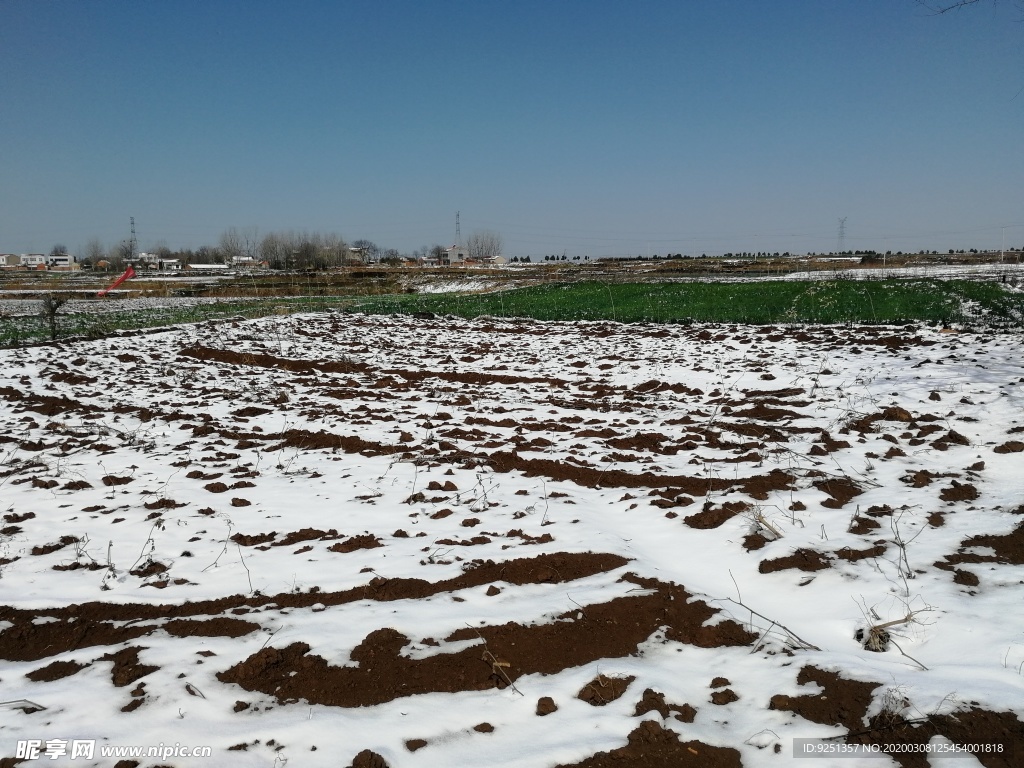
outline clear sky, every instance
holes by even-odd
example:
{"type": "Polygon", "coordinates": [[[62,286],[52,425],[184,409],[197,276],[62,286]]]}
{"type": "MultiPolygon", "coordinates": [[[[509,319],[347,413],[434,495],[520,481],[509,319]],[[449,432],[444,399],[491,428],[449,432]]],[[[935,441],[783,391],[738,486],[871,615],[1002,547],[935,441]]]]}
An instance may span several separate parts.
{"type": "Polygon", "coordinates": [[[0,0],[0,252],[47,252],[57,242],[79,251],[93,237],[110,246],[126,238],[134,215],[141,249],[211,246],[228,227],[329,232],[408,252],[422,245],[454,243],[457,210],[463,238],[480,229],[499,233],[508,256],[664,254],[739,251],[829,251],[837,248],[838,218],[846,217],[846,248],[890,250],[945,249],[1024,244],[1024,11],[1015,3],[986,1],[955,13],[933,16],[914,0],[679,0],[660,2],[525,0],[237,1],[0,0]]]}

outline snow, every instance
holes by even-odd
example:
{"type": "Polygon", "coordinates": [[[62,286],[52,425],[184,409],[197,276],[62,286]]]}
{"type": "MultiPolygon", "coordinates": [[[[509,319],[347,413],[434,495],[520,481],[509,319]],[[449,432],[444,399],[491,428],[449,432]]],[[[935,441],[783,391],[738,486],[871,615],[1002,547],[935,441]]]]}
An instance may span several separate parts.
{"type": "Polygon", "coordinates": [[[1024,263],[985,263],[981,264],[953,265],[930,265],[903,267],[856,268],[816,271],[803,271],[790,273],[773,279],[795,280],[799,281],[812,279],[829,280],[839,279],[844,280],[916,279],[942,279],[951,280],[974,279],[994,279],[1008,277],[1018,280],[1024,275],[1024,263]]]}
{"type": "MultiPolygon", "coordinates": [[[[1024,454],[993,450],[1024,435],[1024,339],[1018,334],[944,334],[929,328],[756,328],[741,326],[668,326],[377,317],[328,313],[184,326],[134,339],[113,339],[0,351],[0,494],[7,532],[0,539],[0,604],[41,614],[30,621],[41,630],[60,622],[45,612],[96,601],[125,606],[176,605],[237,595],[306,595],[364,588],[372,578],[438,581],[459,577],[471,559],[503,561],[558,552],[610,553],[630,559],[627,565],[569,581],[476,586],[398,600],[310,601],[304,606],[264,605],[231,617],[260,625],[241,637],[172,635],[164,617],[114,622],[119,628],[158,628],[133,639],[77,647],[28,661],[0,660],[4,701],[27,699],[46,709],[0,720],[0,757],[22,739],[101,739],[105,744],[209,744],[215,757],[171,760],[173,765],[338,766],[370,748],[394,766],[555,766],[622,746],[641,719],[632,713],[646,687],[698,709],[695,722],[663,721],[683,738],[738,749],[744,766],[777,766],[791,757],[790,739],[843,733],[767,706],[775,694],[800,696],[816,689],[795,682],[805,664],[880,684],[872,713],[886,690],[899,690],[915,714],[947,713],[969,703],[1024,718],[1024,634],[1020,620],[1024,565],[995,561],[954,565],[980,579],[976,587],[953,582],[954,570],[935,567],[954,554],[994,555],[989,545],[962,546],[974,535],[1010,535],[1024,519],[1024,454]],[[333,666],[356,667],[349,654],[373,631],[390,627],[411,639],[402,655],[421,660],[482,646],[482,639],[442,640],[461,628],[554,623],[557,616],[644,592],[620,577],[629,572],[675,584],[719,611],[709,625],[732,619],[762,637],[755,646],[702,648],[655,633],[632,655],[517,677],[513,688],[418,694],[358,708],[283,702],[216,677],[261,650],[302,642],[333,666]],[[656,507],[647,492],[673,483],[580,484],[532,471],[497,471],[486,457],[500,451],[613,473],[698,477],[711,489],[686,506],[656,507]],[[391,447],[387,452],[310,449],[257,438],[291,430],[347,436],[391,447]],[[123,713],[138,682],[112,686],[110,652],[140,646],[139,662],[159,668],[146,675],[143,706],[123,713]],[[636,679],[621,698],[597,708],[575,697],[598,673],[636,679]],[[912,613],[915,620],[887,628],[901,651],[869,652],[853,640],[855,630],[912,613]],[[829,554],[830,568],[762,573],[760,563],[801,549],[829,554]],[[787,440],[735,432],[752,419],[738,414],[758,402],[790,413],[757,423],[781,430],[787,440]],[[714,528],[691,528],[687,516],[739,501],[748,509],[714,528]],[[792,486],[755,498],[741,484],[775,469],[791,474],[792,486]],[[181,352],[197,349],[316,363],[302,370],[181,352]],[[659,432],[674,452],[608,445],[603,428],[624,440],[659,432]],[[88,665],[76,674],[43,683],[25,677],[56,660],[88,665]],[[816,482],[851,480],[863,492],[837,507],[816,482]],[[744,548],[744,537],[759,529],[755,513],[783,536],[755,551],[744,548]],[[709,681],[724,676],[740,699],[724,706],[709,703],[709,681]],[[882,418],[862,433],[849,424],[887,409],[905,409],[916,424],[882,418]],[[851,523],[886,505],[894,510],[866,535],[851,533],[851,523]],[[274,547],[288,532],[335,529],[339,536],[274,547]],[[339,553],[328,547],[368,533],[382,546],[339,553]],[[978,498],[945,502],[939,494],[954,482],[974,486],[978,498]],[[719,430],[725,446],[684,444],[700,429],[719,430]],[[835,553],[869,547],[884,542],[884,554],[847,562],[835,553]],[[534,713],[539,697],[552,696],[560,709],[544,718],[534,713]],[[441,460],[427,451],[444,441],[461,460],[441,460]],[[272,532],[277,537],[254,547],[230,539],[272,532]],[[45,554],[31,552],[64,536],[80,540],[45,554]],[[823,432],[847,446],[816,454],[823,432]],[[142,576],[129,573],[152,560],[169,570],[142,576]],[[501,533],[512,529],[553,541],[534,544],[501,533]],[[426,490],[431,481],[455,483],[456,492],[426,490]],[[465,541],[484,532],[491,541],[470,546],[440,542],[465,541]],[[218,494],[204,487],[216,481],[241,485],[218,494]],[[651,379],[681,388],[636,390],[651,379]],[[930,482],[915,488],[908,475],[930,472],[930,482]],[[819,650],[795,649],[787,630],[819,650]],[[419,737],[429,745],[412,753],[404,743],[419,737]],[[56,397],[78,404],[47,412],[56,397]],[[951,431],[967,439],[936,446],[951,431]],[[93,382],[62,381],[68,370],[93,382]],[[900,566],[900,539],[912,573],[900,566]],[[53,570],[79,562],[103,567],[53,570]],[[164,498],[181,506],[146,507],[164,498]],[[111,475],[132,481],[106,486],[111,475]],[[493,733],[472,730],[486,720],[493,733]]],[[[894,765],[882,758],[843,760],[849,767],[894,765]]],[[[2,613],[0,643],[16,624],[2,613]]],[[[87,765],[87,760],[62,758],[46,764],[87,765]]]]}

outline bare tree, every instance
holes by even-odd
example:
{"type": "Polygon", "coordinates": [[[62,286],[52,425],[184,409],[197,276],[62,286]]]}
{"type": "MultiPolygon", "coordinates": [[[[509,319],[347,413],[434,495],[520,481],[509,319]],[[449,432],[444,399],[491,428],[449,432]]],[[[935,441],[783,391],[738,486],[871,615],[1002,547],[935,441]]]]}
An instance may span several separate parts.
{"type": "Polygon", "coordinates": [[[108,257],[109,261],[118,269],[124,268],[125,265],[133,261],[136,255],[132,244],[130,240],[125,240],[110,249],[108,257]]]}
{"type": "Polygon", "coordinates": [[[222,234],[219,241],[219,249],[228,263],[232,262],[237,259],[244,255],[244,242],[242,234],[234,227],[231,227],[222,234]]]}
{"type": "Polygon", "coordinates": [[[247,259],[254,261],[257,259],[259,250],[258,227],[248,227],[243,229],[241,233],[242,245],[242,255],[247,259]]]}
{"type": "Polygon", "coordinates": [[[51,342],[57,339],[58,329],[57,316],[60,310],[68,301],[69,297],[65,295],[49,293],[43,296],[40,314],[43,321],[49,330],[51,342]]]}
{"type": "Polygon", "coordinates": [[[91,268],[95,268],[97,263],[105,259],[106,255],[106,251],[103,245],[99,239],[95,238],[89,240],[84,249],[83,263],[88,263],[91,268]]]}
{"type": "Polygon", "coordinates": [[[474,260],[485,261],[495,258],[501,254],[502,246],[502,240],[500,235],[491,231],[482,231],[471,234],[467,241],[467,248],[469,258],[474,260]]]}
{"type": "Polygon", "coordinates": [[[352,249],[357,249],[362,255],[364,262],[375,262],[379,260],[382,250],[378,245],[366,239],[360,239],[355,241],[351,244],[352,249]]]}

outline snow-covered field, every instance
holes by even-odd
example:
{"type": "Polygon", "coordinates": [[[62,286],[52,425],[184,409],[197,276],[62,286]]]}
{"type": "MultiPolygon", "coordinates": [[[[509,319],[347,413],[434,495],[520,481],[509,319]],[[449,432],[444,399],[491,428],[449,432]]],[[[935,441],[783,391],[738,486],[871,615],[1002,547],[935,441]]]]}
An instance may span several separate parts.
{"type": "MultiPolygon", "coordinates": [[[[235,303],[248,300],[256,302],[262,299],[241,297],[228,299],[213,297],[179,297],[171,296],[161,297],[115,298],[113,291],[110,299],[101,301],[92,299],[71,299],[61,310],[62,314],[104,314],[116,312],[143,312],[156,309],[169,308],[180,309],[202,305],[216,304],[228,301],[235,303]]],[[[42,304],[39,299],[12,299],[0,299],[0,315],[19,316],[34,316],[40,313],[42,304]]]]}
{"type": "MultiPolygon", "coordinates": [[[[109,746],[209,746],[212,757],[136,757],[142,766],[551,766],[562,765],[781,766],[793,762],[794,741],[866,732],[855,740],[989,750],[955,765],[1020,766],[1024,752],[1024,337],[945,333],[924,327],[833,327],[663,326],[316,314],[203,324],[138,336],[0,351],[0,754],[0,765],[116,765],[99,751],[109,746]],[[41,740],[41,757],[17,763],[19,741],[41,740]],[[97,740],[93,759],[70,756],[74,740],[97,740]]],[[[898,752],[899,765],[941,764],[935,756],[898,752]]],[[[846,767],[897,764],[883,756],[839,760],[846,767]]]]}
{"type": "Polygon", "coordinates": [[[976,280],[1002,280],[1013,281],[1014,286],[1024,275],[1024,264],[1016,263],[987,263],[966,265],[935,265],[903,267],[859,268],[838,268],[834,270],[801,271],[770,279],[798,280],[862,280],[907,279],[976,280]]]}

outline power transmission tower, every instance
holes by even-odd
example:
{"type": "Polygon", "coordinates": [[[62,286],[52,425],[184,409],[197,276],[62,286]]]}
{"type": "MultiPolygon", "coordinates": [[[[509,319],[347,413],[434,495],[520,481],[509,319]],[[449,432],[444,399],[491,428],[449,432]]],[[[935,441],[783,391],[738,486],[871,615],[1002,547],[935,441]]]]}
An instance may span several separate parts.
{"type": "Polygon", "coordinates": [[[130,217],[131,229],[131,235],[129,243],[129,260],[134,261],[137,249],[137,242],[134,217],[130,217]]]}
{"type": "Polygon", "coordinates": [[[838,229],[838,246],[837,253],[841,254],[845,252],[846,226],[847,217],[842,217],[837,221],[839,222],[838,229]]]}
{"type": "Polygon", "coordinates": [[[456,216],[456,245],[461,247],[461,240],[460,217],[460,212],[457,211],[456,216]]]}

